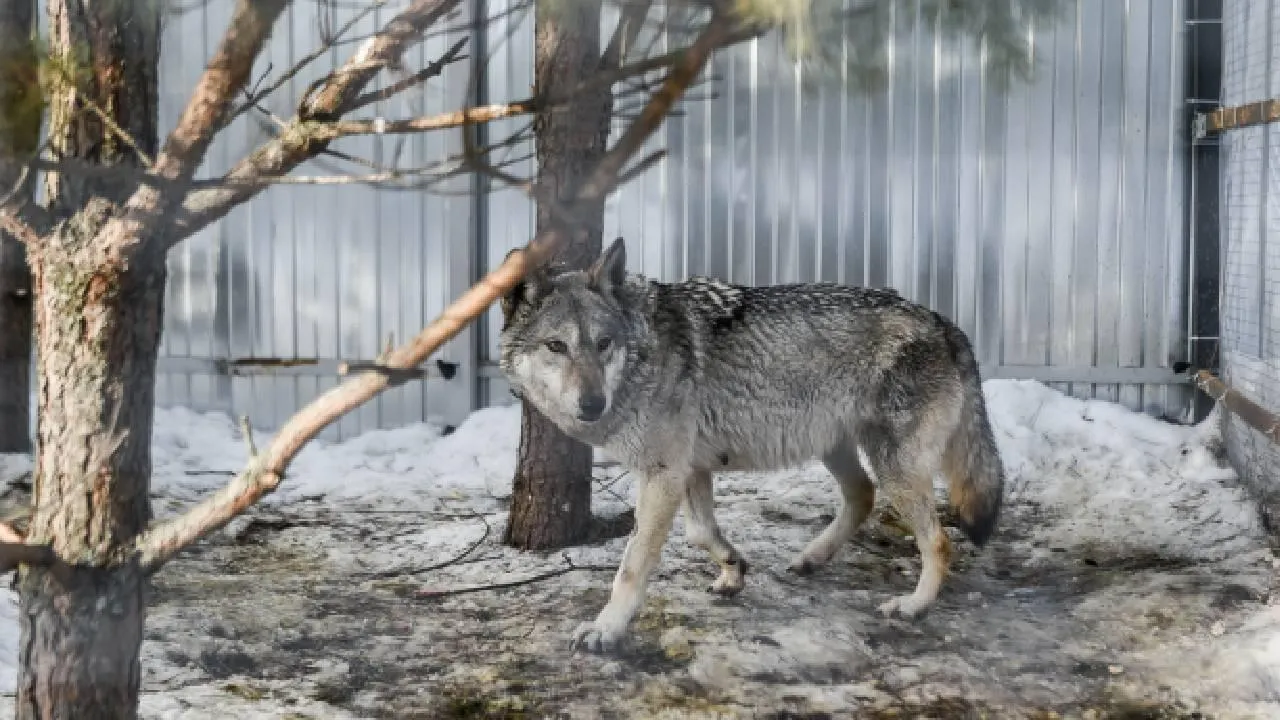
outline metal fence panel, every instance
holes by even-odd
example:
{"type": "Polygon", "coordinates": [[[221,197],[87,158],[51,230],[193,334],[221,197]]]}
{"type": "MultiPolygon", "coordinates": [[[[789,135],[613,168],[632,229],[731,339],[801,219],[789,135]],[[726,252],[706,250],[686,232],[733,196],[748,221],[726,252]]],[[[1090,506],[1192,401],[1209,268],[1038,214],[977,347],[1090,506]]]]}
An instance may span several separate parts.
{"type": "MultiPolygon", "coordinates": [[[[1221,362],[1226,381],[1236,390],[1273,412],[1280,410],[1280,262],[1280,125],[1269,124],[1229,130],[1221,136],[1223,158],[1221,191],[1223,254],[1221,313],[1221,362]]],[[[1271,0],[1226,0],[1223,4],[1223,52],[1222,105],[1233,106],[1280,96],[1280,4],[1271,0]]],[[[1234,416],[1227,417],[1226,438],[1232,463],[1263,497],[1280,497],[1275,469],[1280,468],[1280,448],[1234,416]]]]}
{"type": "MultiPolygon", "coordinates": [[[[429,322],[473,279],[473,207],[465,178],[434,193],[374,189],[366,185],[323,181],[341,173],[368,174],[370,169],[327,155],[304,165],[291,176],[314,184],[285,184],[274,187],[185,243],[172,253],[158,393],[159,403],[248,414],[257,425],[276,427],[304,404],[337,383],[336,361],[374,358],[392,337],[402,343],[429,322]],[[241,365],[230,375],[224,363],[244,359],[319,360],[319,364],[274,369],[267,363],[241,365]]],[[[454,380],[434,379],[393,389],[339,422],[326,436],[335,437],[427,419],[439,423],[457,423],[474,405],[474,341],[469,331],[446,347],[439,357],[461,364],[454,380]]],[[[172,127],[228,22],[233,3],[199,3],[167,19],[162,43],[160,123],[163,132],[172,127]]],[[[276,77],[321,45],[321,27],[337,28],[355,18],[362,6],[350,3],[298,3],[290,6],[256,66],[253,77],[276,77]]],[[[333,150],[381,163],[420,167],[455,156],[461,146],[456,131],[422,135],[349,137],[331,144],[333,150]]],[[[366,108],[367,116],[402,117],[458,109],[467,95],[469,66],[459,62],[420,88],[366,108]]],[[[215,178],[272,137],[274,120],[263,113],[250,111],[226,129],[212,148],[203,174],[215,178]]],[[[262,104],[276,118],[289,118],[304,89],[350,55],[355,46],[350,43],[316,58],[262,104]]],[[[431,36],[408,53],[406,66],[424,67],[470,31],[466,14],[448,21],[453,31],[431,36]]],[[[405,4],[392,2],[369,13],[351,30],[354,37],[365,37],[384,25],[405,4]]]]}
{"type": "MultiPolygon", "coordinates": [[[[823,281],[890,286],[954,318],[971,334],[989,376],[1044,378],[1079,396],[1106,398],[1157,414],[1179,415],[1188,401],[1186,389],[1164,385],[1183,349],[1186,286],[1185,245],[1185,56],[1182,2],[1082,0],[1059,22],[1033,29],[1032,40],[1041,60],[1034,82],[1000,91],[989,72],[985,48],[939,34],[929,23],[907,23],[906,13],[920,13],[920,2],[895,3],[893,62],[884,88],[867,94],[851,90],[848,76],[804,77],[771,36],[716,55],[707,74],[717,79],[714,98],[685,100],[650,144],[670,150],[667,160],[619,192],[607,208],[606,237],[627,237],[632,268],[667,281],[705,273],[743,283],[823,281]]],[[[501,237],[490,236],[490,263],[529,236],[530,204],[522,198],[502,199],[501,237]]],[[[496,354],[496,325],[490,325],[487,358],[496,354]]]]}
{"type": "MultiPolygon", "coordinates": [[[[1064,19],[1030,34],[1041,61],[1034,82],[1001,91],[991,77],[985,48],[910,22],[920,2],[896,3],[890,74],[878,92],[857,92],[847,74],[804,75],[770,36],[716,55],[707,76],[643,151],[669,150],[668,158],[617,192],[606,205],[606,237],[625,236],[632,269],[667,281],[701,273],[753,284],[822,280],[896,288],[954,318],[971,334],[988,376],[1040,378],[1080,396],[1114,399],[1152,413],[1176,415],[1186,407],[1186,389],[1163,384],[1185,348],[1185,151],[1183,2],[1079,0],[1064,19]]],[[[251,414],[260,425],[275,425],[333,381],[336,360],[374,357],[390,333],[400,340],[422,327],[475,277],[532,236],[533,206],[516,189],[469,196],[464,178],[448,194],[382,191],[351,185],[277,186],[174,252],[159,393],[162,402],[251,414]],[[245,377],[216,372],[211,359],[319,357],[321,367],[245,377]]],[[[443,354],[460,365],[460,381],[439,379],[398,389],[342,423],[341,435],[430,418],[455,423],[474,403],[506,402],[506,388],[494,371],[500,315],[493,308],[474,337],[459,338],[443,354]]],[[[532,89],[533,19],[506,0],[490,0],[486,12],[497,19],[472,48],[487,59],[481,94],[490,102],[526,97],[532,89]]],[[[226,23],[229,3],[203,3],[166,26],[162,82],[162,127],[171,126],[226,23]]],[[[316,45],[318,17],[340,22],[354,12],[352,3],[295,4],[255,71],[285,68],[316,45]]],[[[456,131],[395,140],[376,137],[343,140],[338,149],[375,159],[401,152],[416,165],[441,160],[460,149],[456,131]]],[[[466,98],[468,67],[460,63],[410,96],[369,112],[392,117],[457,109],[466,98]]],[[[227,130],[211,153],[209,173],[214,175],[267,139],[271,120],[249,115],[227,130]]],[[[286,117],[301,90],[348,53],[334,51],[297,76],[267,108],[286,117]]],[[[408,65],[421,68],[465,32],[465,17],[412,52],[408,65]]],[[[507,150],[513,174],[533,174],[532,143],[522,141],[507,150]]],[[[515,118],[486,126],[490,143],[528,129],[528,119],[515,118]]],[[[394,1],[363,21],[356,32],[370,32],[399,8],[394,1]]],[[[298,174],[332,175],[342,163],[323,158],[298,174]]],[[[638,45],[667,49],[665,36],[642,36],[638,45]]],[[[611,32],[618,10],[606,3],[603,25],[611,32]]]]}

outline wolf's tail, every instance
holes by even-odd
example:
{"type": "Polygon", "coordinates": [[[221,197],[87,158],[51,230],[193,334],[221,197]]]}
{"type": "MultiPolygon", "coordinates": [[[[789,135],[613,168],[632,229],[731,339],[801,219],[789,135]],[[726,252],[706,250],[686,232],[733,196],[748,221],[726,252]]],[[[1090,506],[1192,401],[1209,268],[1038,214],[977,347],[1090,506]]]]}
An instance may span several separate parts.
{"type": "Polygon", "coordinates": [[[949,501],[960,527],[975,545],[982,547],[995,530],[1001,508],[1004,480],[1004,470],[986,409],[977,362],[967,336],[952,323],[945,321],[947,340],[961,375],[964,397],[959,424],[948,442],[944,456],[944,470],[949,484],[949,501]]]}

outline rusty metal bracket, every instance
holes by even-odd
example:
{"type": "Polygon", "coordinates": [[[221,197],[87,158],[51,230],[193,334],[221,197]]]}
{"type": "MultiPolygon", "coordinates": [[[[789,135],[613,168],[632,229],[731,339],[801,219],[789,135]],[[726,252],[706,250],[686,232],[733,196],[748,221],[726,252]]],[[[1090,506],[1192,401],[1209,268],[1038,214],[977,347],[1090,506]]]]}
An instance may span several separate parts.
{"type": "Polygon", "coordinates": [[[314,366],[320,363],[320,358],[295,358],[273,357],[251,357],[232,358],[226,361],[228,367],[237,368],[259,367],[264,368],[282,368],[308,366],[314,366]]]}
{"type": "Polygon", "coordinates": [[[1201,370],[1195,374],[1195,386],[1215,401],[1221,403],[1226,409],[1252,428],[1268,438],[1271,442],[1280,444],[1280,418],[1227,385],[1220,378],[1206,370],[1201,370]]]}
{"type": "MultiPolygon", "coordinates": [[[[162,373],[197,374],[238,377],[275,376],[317,377],[340,377],[348,373],[369,371],[392,375],[394,380],[400,383],[418,379],[441,379],[448,381],[458,377],[461,364],[440,359],[421,368],[391,372],[378,359],[345,361],[325,358],[257,357],[211,358],[202,357],[162,356],[158,362],[158,371],[162,373]]],[[[499,377],[498,368],[481,368],[480,375],[487,377],[499,377]]]]}
{"type": "Polygon", "coordinates": [[[1196,113],[1193,122],[1193,138],[1198,140],[1233,129],[1255,126],[1280,121],[1280,98],[1272,98],[1241,105],[1229,107],[1222,107],[1206,113],[1196,113]]]}

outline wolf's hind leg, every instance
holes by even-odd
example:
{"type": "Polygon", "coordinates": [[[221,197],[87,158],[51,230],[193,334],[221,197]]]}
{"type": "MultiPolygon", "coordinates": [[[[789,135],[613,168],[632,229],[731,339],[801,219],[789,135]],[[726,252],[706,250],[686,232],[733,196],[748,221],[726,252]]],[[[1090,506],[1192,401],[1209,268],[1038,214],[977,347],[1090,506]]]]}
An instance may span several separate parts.
{"type": "Polygon", "coordinates": [[[937,469],[940,452],[932,452],[913,443],[888,451],[872,452],[871,464],[879,482],[881,492],[886,494],[891,505],[913,530],[922,561],[920,577],[912,594],[892,598],[877,608],[888,617],[897,614],[905,618],[913,618],[923,613],[933,604],[948,573],[951,556],[951,544],[942,527],[936,512],[932,481],[933,471],[937,469]]]}
{"type": "Polygon", "coordinates": [[[856,444],[850,440],[833,449],[823,460],[824,464],[837,481],[841,491],[842,501],[836,517],[817,537],[813,539],[788,567],[789,571],[799,574],[807,574],[830,561],[842,546],[849,541],[874,507],[875,487],[860,460],[856,444]]]}
{"type": "Polygon", "coordinates": [[[714,512],[713,479],[711,473],[706,471],[696,471],[690,476],[685,488],[685,538],[692,544],[706,550],[721,567],[721,573],[708,590],[726,596],[734,596],[743,589],[745,576],[749,565],[724,536],[715,519],[714,512]]]}
{"type": "Polygon", "coordinates": [[[625,634],[629,624],[644,602],[649,577],[657,564],[684,494],[685,477],[669,472],[647,475],[640,481],[636,511],[636,529],[627,544],[613,582],[610,598],[595,620],[578,626],[573,634],[570,646],[584,648],[592,652],[605,652],[614,649],[625,634]]]}

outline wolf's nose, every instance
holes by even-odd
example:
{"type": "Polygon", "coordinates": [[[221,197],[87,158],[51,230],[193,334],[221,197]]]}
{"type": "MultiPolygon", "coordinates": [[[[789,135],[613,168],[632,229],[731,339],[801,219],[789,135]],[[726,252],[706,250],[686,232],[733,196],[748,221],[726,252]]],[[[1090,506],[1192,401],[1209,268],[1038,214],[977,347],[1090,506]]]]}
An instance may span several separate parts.
{"type": "Polygon", "coordinates": [[[580,398],[579,405],[579,419],[586,421],[593,421],[598,419],[602,414],[605,408],[605,398],[601,395],[585,395],[580,398]]]}

